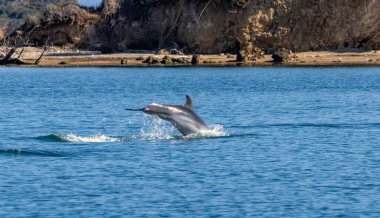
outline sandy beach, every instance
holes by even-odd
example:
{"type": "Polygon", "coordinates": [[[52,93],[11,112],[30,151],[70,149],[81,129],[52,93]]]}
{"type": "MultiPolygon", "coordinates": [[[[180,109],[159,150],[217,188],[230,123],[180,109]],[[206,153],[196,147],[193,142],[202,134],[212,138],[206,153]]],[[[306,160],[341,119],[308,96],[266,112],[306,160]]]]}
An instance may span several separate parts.
{"type": "MultiPolygon", "coordinates": [[[[181,60],[181,62],[174,63],[162,64],[161,61],[166,55],[157,55],[152,52],[128,53],[123,53],[101,54],[100,52],[73,50],[65,50],[54,47],[48,50],[40,62],[39,66],[48,67],[66,67],[70,66],[81,67],[95,66],[102,67],[132,67],[155,66],[169,67],[174,66],[191,66],[192,55],[167,55],[168,57],[181,60]],[[150,64],[143,61],[151,56],[157,63],[150,64]]],[[[335,65],[339,66],[352,65],[380,66],[380,51],[345,51],[339,52],[325,51],[309,52],[291,53],[289,61],[282,63],[276,63],[272,61],[271,55],[266,55],[262,58],[256,61],[251,61],[244,63],[236,62],[236,55],[232,54],[217,54],[211,55],[201,53],[198,66],[270,66],[274,65],[289,66],[328,66],[335,65]]],[[[24,61],[32,63],[38,58],[41,49],[31,47],[26,49],[20,58],[24,61]]],[[[18,53],[20,49],[13,55],[18,58],[18,53]]]]}

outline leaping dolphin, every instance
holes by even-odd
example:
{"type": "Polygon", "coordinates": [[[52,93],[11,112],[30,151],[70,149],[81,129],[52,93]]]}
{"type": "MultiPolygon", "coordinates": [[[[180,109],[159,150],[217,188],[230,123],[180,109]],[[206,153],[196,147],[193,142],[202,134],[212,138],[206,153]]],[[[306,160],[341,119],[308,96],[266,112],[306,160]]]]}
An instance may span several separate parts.
{"type": "Polygon", "coordinates": [[[174,127],[175,127],[185,136],[192,134],[199,134],[203,130],[208,130],[209,128],[201,118],[195,113],[191,97],[186,94],[186,102],[183,106],[181,105],[170,105],[153,103],[141,109],[125,109],[131,111],[141,111],[147,114],[157,116],[162,119],[171,122],[174,127]]]}

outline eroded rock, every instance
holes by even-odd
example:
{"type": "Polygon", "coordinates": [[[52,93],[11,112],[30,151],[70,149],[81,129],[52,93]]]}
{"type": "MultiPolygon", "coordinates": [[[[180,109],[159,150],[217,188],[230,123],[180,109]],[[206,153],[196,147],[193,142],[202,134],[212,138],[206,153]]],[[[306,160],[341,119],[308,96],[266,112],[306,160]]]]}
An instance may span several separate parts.
{"type": "Polygon", "coordinates": [[[290,58],[290,54],[291,54],[290,50],[289,50],[285,48],[282,48],[274,52],[272,56],[273,62],[287,62],[290,58]]]}

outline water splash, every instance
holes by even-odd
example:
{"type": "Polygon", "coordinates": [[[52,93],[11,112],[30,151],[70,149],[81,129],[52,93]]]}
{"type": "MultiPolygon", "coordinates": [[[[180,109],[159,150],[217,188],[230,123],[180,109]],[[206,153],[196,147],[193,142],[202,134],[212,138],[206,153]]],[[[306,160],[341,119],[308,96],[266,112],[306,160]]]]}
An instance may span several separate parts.
{"type": "Polygon", "coordinates": [[[145,115],[144,113],[144,121],[143,126],[140,131],[140,135],[135,138],[140,138],[140,140],[166,140],[175,138],[174,133],[176,129],[165,121],[155,116],[145,115]]]}
{"type": "Polygon", "coordinates": [[[216,124],[212,125],[209,125],[209,129],[202,130],[198,133],[185,136],[179,134],[175,135],[176,132],[178,132],[175,127],[170,124],[170,123],[159,118],[158,117],[144,114],[144,123],[142,128],[140,131],[140,136],[136,137],[136,139],[145,140],[156,140],[183,139],[208,138],[217,137],[225,137],[231,135],[223,129],[225,128],[221,125],[216,124]]]}
{"type": "Polygon", "coordinates": [[[223,129],[225,128],[221,125],[215,124],[213,125],[209,125],[209,129],[202,130],[198,133],[185,136],[184,138],[188,139],[199,138],[210,138],[223,137],[227,137],[231,135],[223,129]]]}

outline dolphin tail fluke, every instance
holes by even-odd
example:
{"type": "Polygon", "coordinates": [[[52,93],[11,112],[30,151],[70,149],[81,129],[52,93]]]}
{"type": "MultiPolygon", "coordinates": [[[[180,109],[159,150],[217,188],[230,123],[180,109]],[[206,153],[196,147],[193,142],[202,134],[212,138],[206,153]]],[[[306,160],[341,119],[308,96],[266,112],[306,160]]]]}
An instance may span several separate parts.
{"type": "Polygon", "coordinates": [[[131,109],[128,108],[124,110],[131,111],[144,111],[144,108],[138,109],[131,109]]]}

